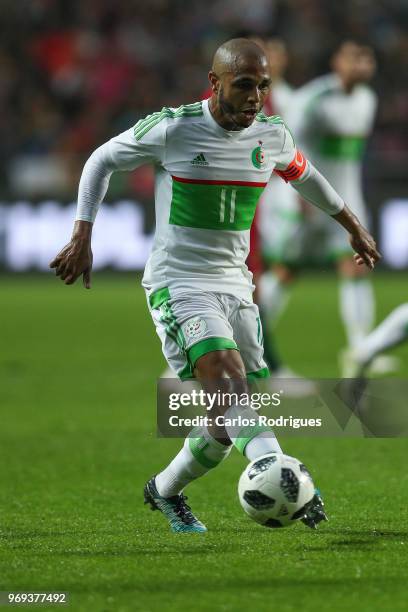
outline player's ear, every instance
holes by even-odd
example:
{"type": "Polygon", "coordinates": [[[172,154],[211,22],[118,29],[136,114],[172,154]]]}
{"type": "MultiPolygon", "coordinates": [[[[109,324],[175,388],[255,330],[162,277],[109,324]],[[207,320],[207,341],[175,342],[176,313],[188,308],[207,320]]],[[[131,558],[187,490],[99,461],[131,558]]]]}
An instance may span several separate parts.
{"type": "Polygon", "coordinates": [[[208,76],[213,93],[217,93],[218,92],[219,84],[219,79],[215,72],[211,70],[208,75],[208,76]]]}

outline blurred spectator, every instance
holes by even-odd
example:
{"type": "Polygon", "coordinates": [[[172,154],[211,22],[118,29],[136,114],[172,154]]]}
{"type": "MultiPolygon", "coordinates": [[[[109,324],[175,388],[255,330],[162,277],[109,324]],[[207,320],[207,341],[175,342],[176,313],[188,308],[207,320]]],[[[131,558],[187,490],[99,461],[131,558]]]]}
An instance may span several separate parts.
{"type": "MultiPolygon", "coordinates": [[[[206,0],[99,0],[23,0],[16,2],[6,1],[0,4],[0,187],[3,193],[18,196],[31,190],[32,195],[72,194],[84,160],[93,149],[112,135],[132,125],[138,118],[167,105],[177,105],[199,99],[207,83],[207,73],[212,54],[218,44],[240,32],[263,35],[277,34],[287,42],[292,56],[287,78],[296,86],[327,70],[327,62],[333,48],[341,39],[354,37],[374,47],[379,65],[379,75],[375,84],[380,96],[381,102],[372,150],[379,167],[385,172],[405,173],[408,145],[408,82],[405,78],[408,66],[408,3],[404,0],[343,0],[341,4],[326,0],[206,0]],[[20,172],[26,172],[25,181],[19,181],[20,172]],[[36,175],[44,170],[41,181],[36,175]]],[[[127,179],[130,193],[134,190],[135,180],[127,179]]],[[[150,175],[146,173],[146,180],[142,180],[144,193],[150,175]]]]}

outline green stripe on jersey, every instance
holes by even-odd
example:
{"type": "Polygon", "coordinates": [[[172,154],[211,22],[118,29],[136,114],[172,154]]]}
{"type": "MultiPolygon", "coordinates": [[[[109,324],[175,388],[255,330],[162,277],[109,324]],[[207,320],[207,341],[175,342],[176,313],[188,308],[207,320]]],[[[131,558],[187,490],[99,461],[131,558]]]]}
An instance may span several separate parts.
{"type": "Polygon", "coordinates": [[[256,116],[255,120],[259,122],[266,122],[270,124],[284,124],[284,122],[282,118],[278,115],[266,116],[263,112],[259,112],[256,116]]]}
{"type": "Polygon", "coordinates": [[[293,145],[296,146],[295,141],[293,135],[291,131],[287,125],[279,115],[268,116],[266,115],[262,112],[261,112],[256,115],[256,121],[267,123],[270,125],[284,125],[287,131],[290,135],[293,141],[293,145]]]}
{"type": "Polygon", "coordinates": [[[264,187],[258,186],[219,184],[208,184],[181,182],[173,179],[172,198],[169,223],[173,225],[205,229],[241,231],[250,229],[255,213],[256,206],[264,187]]]}
{"type": "Polygon", "coordinates": [[[164,107],[160,112],[156,112],[138,121],[134,127],[134,133],[136,140],[140,140],[143,136],[162,120],[166,118],[170,118],[174,119],[182,117],[188,117],[203,116],[202,104],[201,101],[193,104],[183,105],[174,110],[167,107],[164,107]]]}
{"type": "Polygon", "coordinates": [[[362,158],[364,152],[365,142],[365,138],[360,136],[350,136],[329,135],[321,137],[318,147],[320,154],[325,157],[343,160],[358,160],[362,158]]]}

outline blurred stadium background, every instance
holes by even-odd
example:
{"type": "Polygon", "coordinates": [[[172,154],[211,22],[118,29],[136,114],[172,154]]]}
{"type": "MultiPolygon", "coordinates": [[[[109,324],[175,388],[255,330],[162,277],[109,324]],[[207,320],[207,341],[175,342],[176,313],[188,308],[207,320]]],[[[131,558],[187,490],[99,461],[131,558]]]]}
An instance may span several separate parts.
{"type": "MultiPolygon", "coordinates": [[[[0,269],[18,271],[47,268],[48,262],[69,236],[79,176],[86,157],[101,143],[135,123],[141,117],[164,106],[176,106],[199,99],[207,86],[207,73],[215,47],[227,38],[241,34],[278,35],[287,42],[290,53],[288,80],[295,87],[328,70],[328,60],[335,46],[345,38],[355,37],[374,47],[379,68],[373,85],[379,95],[380,105],[375,128],[365,158],[365,193],[370,206],[373,226],[384,256],[384,267],[403,269],[408,266],[408,194],[406,172],[408,161],[408,6],[405,0],[347,0],[339,4],[323,0],[211,0],[205,3],[198,0],[156,0],[137,2],[130,0],[36,0],[0,3],[0,162],[0,269]]],[[[114,174],[105,206],[95,228],[95,268],[143,269],[154,225],[152,170],[143,168],[131,174],[114,174]]]]}

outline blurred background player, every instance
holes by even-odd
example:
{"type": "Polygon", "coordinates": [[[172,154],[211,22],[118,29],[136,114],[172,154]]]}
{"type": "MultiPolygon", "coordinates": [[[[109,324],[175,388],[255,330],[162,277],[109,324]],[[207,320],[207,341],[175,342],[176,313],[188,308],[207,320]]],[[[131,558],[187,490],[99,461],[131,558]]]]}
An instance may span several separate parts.
{"type": "MultiPolygon", "coordinates": [[[[271,179],[261,198],[257,226],[260,238],[260,245],[264,271],[259,281],[259,301],[270,319],[276,321],[286,302],[285,283],[279,283],[277,277],[270,269],[278,268],[277,262],[288,262],[288,266],[282,266],[282,273],[291,277],[290,262],[299,258],[297,237],[300,229],[299,225],[301,216],[298,196],[278,175],[274,174],[271,179]]],[[[284,78],[288,63],[288,53],[284,42],[276,38],[265,40],[264,47],[271,67],[272,85],[270,94],[264,108],[267,115],[278,114],[284,119],[288,116],[294,90],[284,78]]],[[[283,275],[282,280],[286,280],[283,275]]]]}
{"type": "MultiPolygon", "coordinates": [[[[273,378],[293,378],[297,379],[285,387],[294,395],[305,395],[314,391],[314,385],[283,364],[276,346],[273,328],[287,301],[287,284],[292,281],[292,264],[299,259],[300,253],[301,212],[297,194],[277,174],[273,174],[260,199],[251,237],[251,253],[248,263],[255,276],[257,288],[255,297],[260,310],[264,334],[265,358],[273,378]],[[286,264],[278,267],[279,261],[286,264]]],[[[276,114],[285,119],[288,114],[294,90],[284,78],[289,59],[285,43],[280,38],[270,38],[265,40],[255,39],[263,47],[268,58],[272,80],[271,90],[264,106],[264,112],[268,115],[276,114]]]]}
{"type": "MultiPolygon", "coordinates": [[[[288,107],[289,123],[302,148],[323,170],[357,215],[368,225],[368,218],[362,190],[362,158],[364,154],[366,141],[372,131],[377,105],[377,96],[367,84],[374,75],[376,64],[372,49],[352,41],[342,43],[332,57],[333,73],[314,79],[291,96],[291,103],[288,107]]],[[[367,335],[373,326],[375,311],[375,302],[371,284],[366,276],[367,270],[354,264],[349,244],[335,228],[330,228],[320,214],[312,212],[308,225],[319,232],[318,248],[335,261],[340,278],[339,307],[349,347],[354,347],[367,335]]],[[[275,259],[280,260],[274,267],[274,278],[270,273],[262,282],[264,295],[268,295],[269,310],[270,316],[276,316],[283,310],[288,298],[288,288],[294,279],[293,257],[295,248],[302,248],[303,235],[299,225],[299,209],[287,205],[287,213],[295,222],[292,231],[282,238],[280,256],[275,253],[275,259]]],[[[388,369],[392,364],[383,361],[377,369],[388,369]]],[[[346,365],[342,358],[343,373],[346,365]]]]}

